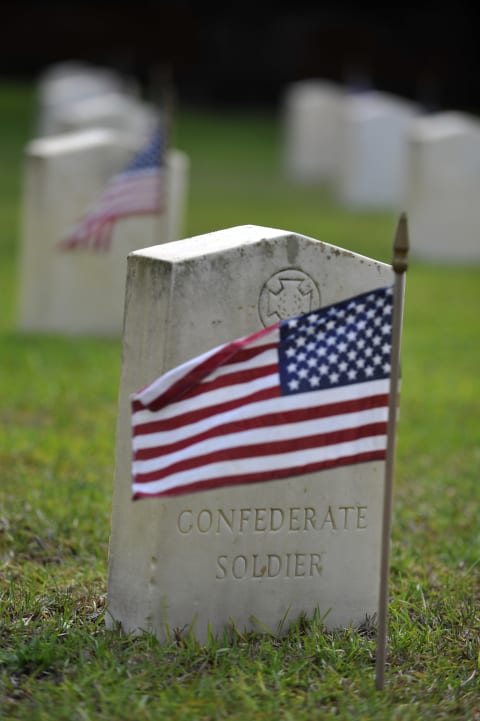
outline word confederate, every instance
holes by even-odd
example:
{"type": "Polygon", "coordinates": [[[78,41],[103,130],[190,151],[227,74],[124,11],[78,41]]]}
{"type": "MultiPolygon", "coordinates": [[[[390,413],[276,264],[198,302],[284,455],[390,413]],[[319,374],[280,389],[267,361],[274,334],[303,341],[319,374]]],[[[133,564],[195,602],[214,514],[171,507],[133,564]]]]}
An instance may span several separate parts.
{"type": "Polygon", "coordinates": [[[310,506],[285,508],[277,507],[251,507],[224,509],[219,508],[215,509],[204,508],[200,510],[184,509],[177,515],[177,529],[183,535],[194,533],[209,534],[234,533],[239,534],[250,533],[306,532],[328,530],[338,531],[355,530],[359,531],[367,528],[367,505],[329,505],[321,509],[310,506]]]}

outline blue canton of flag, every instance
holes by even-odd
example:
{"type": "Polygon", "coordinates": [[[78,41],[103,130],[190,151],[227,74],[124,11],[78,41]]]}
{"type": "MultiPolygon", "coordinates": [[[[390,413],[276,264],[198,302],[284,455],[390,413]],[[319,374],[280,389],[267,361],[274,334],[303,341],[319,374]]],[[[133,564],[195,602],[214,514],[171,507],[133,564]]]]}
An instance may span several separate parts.
{"type": "Polygon", "coordinates": [[[282,394],[301,393],[316,389],[320,390],[388,377],[390,372],[392,309],[393,292],[390,287],[374,293],[366,293],[315,312],[280,322],[279,364],[282,394]]]}
{"type": "Polygon", "coordinates": [[[163,142],[160,130],[156,129],[146,145],[137,153],[125,169],[112,177],[96,203],[89,208],[83,218],[60,243],[60,249],[67,250],[77,248],[87,248],[97,250],[107,250],[110,246],[113,224],[120,219],[131,216],[160,213],[163,205],[162,198],[164,193],[163,142]]]}

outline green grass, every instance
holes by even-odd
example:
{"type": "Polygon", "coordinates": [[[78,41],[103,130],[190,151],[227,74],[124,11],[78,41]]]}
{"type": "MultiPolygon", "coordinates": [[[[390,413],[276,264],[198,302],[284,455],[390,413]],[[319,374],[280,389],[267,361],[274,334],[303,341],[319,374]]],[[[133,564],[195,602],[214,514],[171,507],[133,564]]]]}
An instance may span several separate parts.
{"type": "MultiPolygon", "coordinates": [[[[200,647],[192,638],[175,639],[163,646],[147,634],[134,638],[105,629],[104,620],[117,394],[120,365],[120,341],[19,334],[16,329],[17,279],[22,149],[31,132],[34,106],[30,87],[0,86],[0,282],[2,305],[0,319],[0,717],[7,719],[109,719],[289,719],[309,721],[322,718],[393,720],[480,719],[480,526],[478,522],[480,463],[480,344],[477,325],[480,302],[480,267],[426,266],[413,261],[408,274],[402,362],[403,387],[399,428],[391,565],[390,639],[385,693],[374,691],[375,629],[368,628],[325,633],[320,619],[301,619],[283,640],[238,632],[231,643],[220,637],[200,647]]],[[[354,213],[339,209],[325,189],[290,186],[281,173],[281,131],[273,115],[225,115],[185,110],[178,116],[174,144],[188,152],[192,165],[192,182],[186,236],[248,222],[295,230],[388,262],[396,219],[392,214],[354,213]]]]}

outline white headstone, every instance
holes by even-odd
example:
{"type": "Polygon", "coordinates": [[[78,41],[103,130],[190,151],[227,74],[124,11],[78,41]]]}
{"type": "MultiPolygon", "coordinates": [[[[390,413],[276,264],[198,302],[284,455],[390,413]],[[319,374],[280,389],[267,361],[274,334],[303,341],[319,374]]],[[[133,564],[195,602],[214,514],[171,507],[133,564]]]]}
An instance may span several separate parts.
{"type": "Polygon", "coordinates": [[[188,158],[180,151],[171,151],[167,158],[167,196],[165,212],[160,215],[137,216],[119,220],[114,226],[110,249],[103,252],[80,248],[66,251],[58,249],[58,243],[83,215],[86,209],[97,200],[111,177],[127,165],[138,145],[133,145],[131,137],[105,128],[32,141],[27,147],[25,157],[24,211],[20,265],[20,310],[19,325],[22,330],[74,334],[120,335],[123,321],[123,303],[125,288],[126,257],[132,250],[151,244],[173,240],[171,233],[181,231],[188,181],[188,158]]]}
{"type": "Polygon", "coordinates": [[[75,61],[56,64],[43,73],[38,83],[37,90],[38,105],[37,136],[54,135],[59,132],[58,119],[71,104],[83,100],[96,98],[111,93],[119,93],[134,97],[139,94],[135,85],[131,80],[127,80],[112,69],[75,61]]]}
{"type": "Polygon", "coordinates": [[[418,112],[414,105],[397,97],[374,91],[349,94],[342,105],[338,126],[339,148],[338,171],[335,182],[335,193],[339,201],[348,207],[362,208],[403,210],[406,183],[408,136],[412,123],[418,112]]]}
{"type": "Polygon", "coordinates": [[[153,130],[158,119],[158,113],[147,103],[120,93],[111,92],[96,96],[75,100],[58,108],[56,115],[52,117],[51,130],[56,134],[98,127],[103,127],[131,133],[136,137],[147,138],[153,130]]]}
{"type": "Polygon", "coordinates": [[[129,396],[167,370],[218,345],[253,332],[287,317],[392,283],[392,271],[387,265],[293,232],[255,226],[242,226],[133,252],[129,257],[116,449],[116,463],[109,564],[107,624],[119,621],[126,631],[150,630],[163,640],[167,629],[192,627],[199,640],[205,640],[209,626],[217,634],[232,622],[239,628],[270,629],[276,633],[283,618],[293,622],[302,611],[310,615],[318,608],[330,627],[361,623],[378,609],[380,550],[384,463],[377,461],[289,479],[206,491],[177,497],[131,501],[131,422],[129,396]]]}
{"type": "Polygon", "coordinates": [[[429,261],[452,262],[480,261],[480,209],[479,198],[480,164],[480,121],[471,115],[455,112],[443,112],[417,120],[410,133],[407,197],[405,208],[408,213],[412,255],[429,261]]]}
{"type": "Polygon", "coordinates": [[[338,161],[338,112],[345,96],[341,88],[330,82],[319,80],[308,80],[294,83],[288,87],[283,101],[284,147],[284,162],[287,174],[292,180],[302,182],[320,182],[331,181],[335,174],[338,161]]]}

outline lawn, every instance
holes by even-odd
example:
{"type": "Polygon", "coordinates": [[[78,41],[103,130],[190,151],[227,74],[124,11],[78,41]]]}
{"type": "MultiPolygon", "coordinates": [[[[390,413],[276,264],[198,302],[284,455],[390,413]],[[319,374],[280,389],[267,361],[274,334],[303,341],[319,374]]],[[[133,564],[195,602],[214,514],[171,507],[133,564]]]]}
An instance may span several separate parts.
{"type": "MultiPolygon", "coordinates": [[[[121,341],[18,333],[16,323],[23,147],[32,133],[35,105],[31,87],[2,84],[0,90],[0,280],[2,311],[0,318],[0,717],[7,719],[67,719],[74,721],[105,719],[290,719],[309,721],[322,718],[394,720],[480,719],[480,400],[480,349],[478,314],[480,307],[480,266],[434,266],[412,261],[408,272],[402,362],[402,392],[395,485],[391,570],[390,635],[385,692],[374,691],[375,632],[371,627],[326,634],[319,619],[301,619],[283,640],[240,633],[230,642],[213,638],[203,647],[188,639],[161,646],[148,634],[133,638],[105,629],[106,576],[112,490],[115,427],[121,341]]],[[[219,112],[178,107],[173,142],[190,155],[191,181],[186,236],[246,223],[294,230],[387,262],[397,218],[391,213],[354,213],[338,207],[325,188],[293,186],[282,176],[281,127],[275,112],[219,112]]]]}

